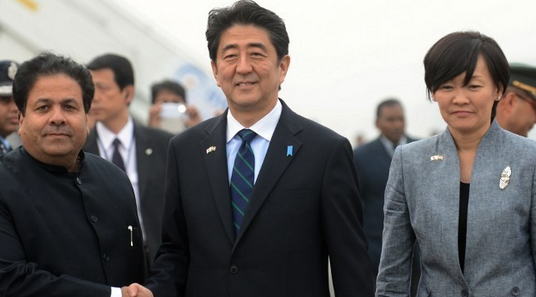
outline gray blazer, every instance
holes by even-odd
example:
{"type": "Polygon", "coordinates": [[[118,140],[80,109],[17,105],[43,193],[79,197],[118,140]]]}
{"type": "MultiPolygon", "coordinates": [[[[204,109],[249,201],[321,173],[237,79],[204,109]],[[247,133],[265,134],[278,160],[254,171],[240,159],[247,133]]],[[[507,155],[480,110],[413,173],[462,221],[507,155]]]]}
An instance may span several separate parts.
{"type": "Polygon", "coordinates": [[[458,254],[458,229],[460,178],[459,161],[454,141],[448,130],[439,135],[397,148],[391,164],[390,174],[385,194],[383,242],[376,296],[407,296],[413,243],[417,240],[420,247],[422,266],[422,273],[417,296],[476,296],[536,296],[535,260],[536,244],[536,142],[505,131],[494,121],[479,145],[473,167],[469,198],[465,266],[465,272],[461,271],[458,254]],[[508,165],[512,169],[509,183],[502,191],[499,186],[502,172],[508,165]]]}

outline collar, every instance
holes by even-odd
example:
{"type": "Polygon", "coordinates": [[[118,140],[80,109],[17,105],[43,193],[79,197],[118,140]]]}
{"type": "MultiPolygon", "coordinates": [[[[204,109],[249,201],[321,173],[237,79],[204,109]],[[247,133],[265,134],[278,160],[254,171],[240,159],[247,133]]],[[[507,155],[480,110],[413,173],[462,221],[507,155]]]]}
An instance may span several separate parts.
{"type": "MultiPolygon", "coordinates": [[[[394,143],[388,139],[383,135],[380,135],[380,140],[384,145],[384,146],[388,147],[393,148],[394,143]]],[[[407,144],[407,137],[404,135],[403,134],[398,143],[398,145],[402,145],[407,144]]]]}
{"type": "MultiPolygon", "coordinates": [[[[282,112],[282,103],[278,100],[275,107],[266,115],[252,126],[248,128],[266,140],[270,142],[273,135],[278,122],[282,112]]],[[[227,133],[226,140],[227,144],[240,130],[247,128],[244,127],[233,117],[230,111],[227,114],[227,133]]]]}
{"type": "Polygon", "coordinates": [[[85,163],[85,154],[83,150],[79,152],[77,161],[78,163],[78,172],[68,172],[66,168],[61,166],[53,165],[44,163],[35,158],[29,154],[25,148],[21,145],[21,151],[22,155],[27,157],[34,162],[40,167],[49,172],[53,174],[59,175],[76,176],[80,173],[85,163]]]}
{"type": "Polygon", "coordinates": [[[6,139],[1,136],[0,137],[0,143],[3,143],[7,150],[8,149],[11,147],[9,143],[6,139]]]}
{"type": "Polygon", "coordinates": [[[121,141],[122,146],[128,150],[132,144],[134,132],[134,126],[132,118],[129,116],[127,123],[125,125],[117,135],[110,130],[103,124],[100,122],[96,122],[96,130],[99,138],[104,148],[108,150],[112,148],[114,139],[117,138],[121,141]]]}

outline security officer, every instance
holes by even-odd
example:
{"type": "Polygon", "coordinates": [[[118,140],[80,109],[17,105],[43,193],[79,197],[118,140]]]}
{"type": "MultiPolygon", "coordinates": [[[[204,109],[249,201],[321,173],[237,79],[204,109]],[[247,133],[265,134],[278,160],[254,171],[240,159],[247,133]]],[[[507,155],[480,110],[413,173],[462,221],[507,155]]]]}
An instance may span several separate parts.
{"type": "Polygon", "coordinates": [[[517,63],[510,63],[511,78],[508,86],[506,92],[500,100],[497,107],[496,118],[501,127],[512,132],[526,137],[536,121],[536,67],[530,65],[517,63]]]}
{"type": "Polygon", "coordinates": [[[5,138],[18,129],[18,110],[12,96],[12,91],[13,81],[19,65],[16,62],[8,60],[0,61],[0,156],[8,152],[12,149],[12,145],[5,138]]]}

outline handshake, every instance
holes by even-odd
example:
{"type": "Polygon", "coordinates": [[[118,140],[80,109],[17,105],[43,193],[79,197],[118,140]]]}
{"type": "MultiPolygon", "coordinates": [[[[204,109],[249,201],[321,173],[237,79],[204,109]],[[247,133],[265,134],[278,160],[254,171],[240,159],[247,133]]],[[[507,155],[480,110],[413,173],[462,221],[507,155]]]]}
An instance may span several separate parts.
{"type": "Polygon", "coordinates": [[[135,283],[134,283],[127,287],[126,286],[121,288],[122,297],[154,297],[153,293],[148,289],[139,284],[135,283]]]}

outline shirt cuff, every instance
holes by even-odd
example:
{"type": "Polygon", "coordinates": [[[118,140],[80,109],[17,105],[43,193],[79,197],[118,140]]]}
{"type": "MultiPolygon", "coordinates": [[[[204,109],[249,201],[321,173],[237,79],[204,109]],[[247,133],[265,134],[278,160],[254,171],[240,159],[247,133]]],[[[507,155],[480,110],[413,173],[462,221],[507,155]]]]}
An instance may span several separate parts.
{"type": "Polygon", "coordinates": [[[117,287],[111,287],[111,293],[110,297],[122,297],[122,295],[121,288],[117,287]]]}

